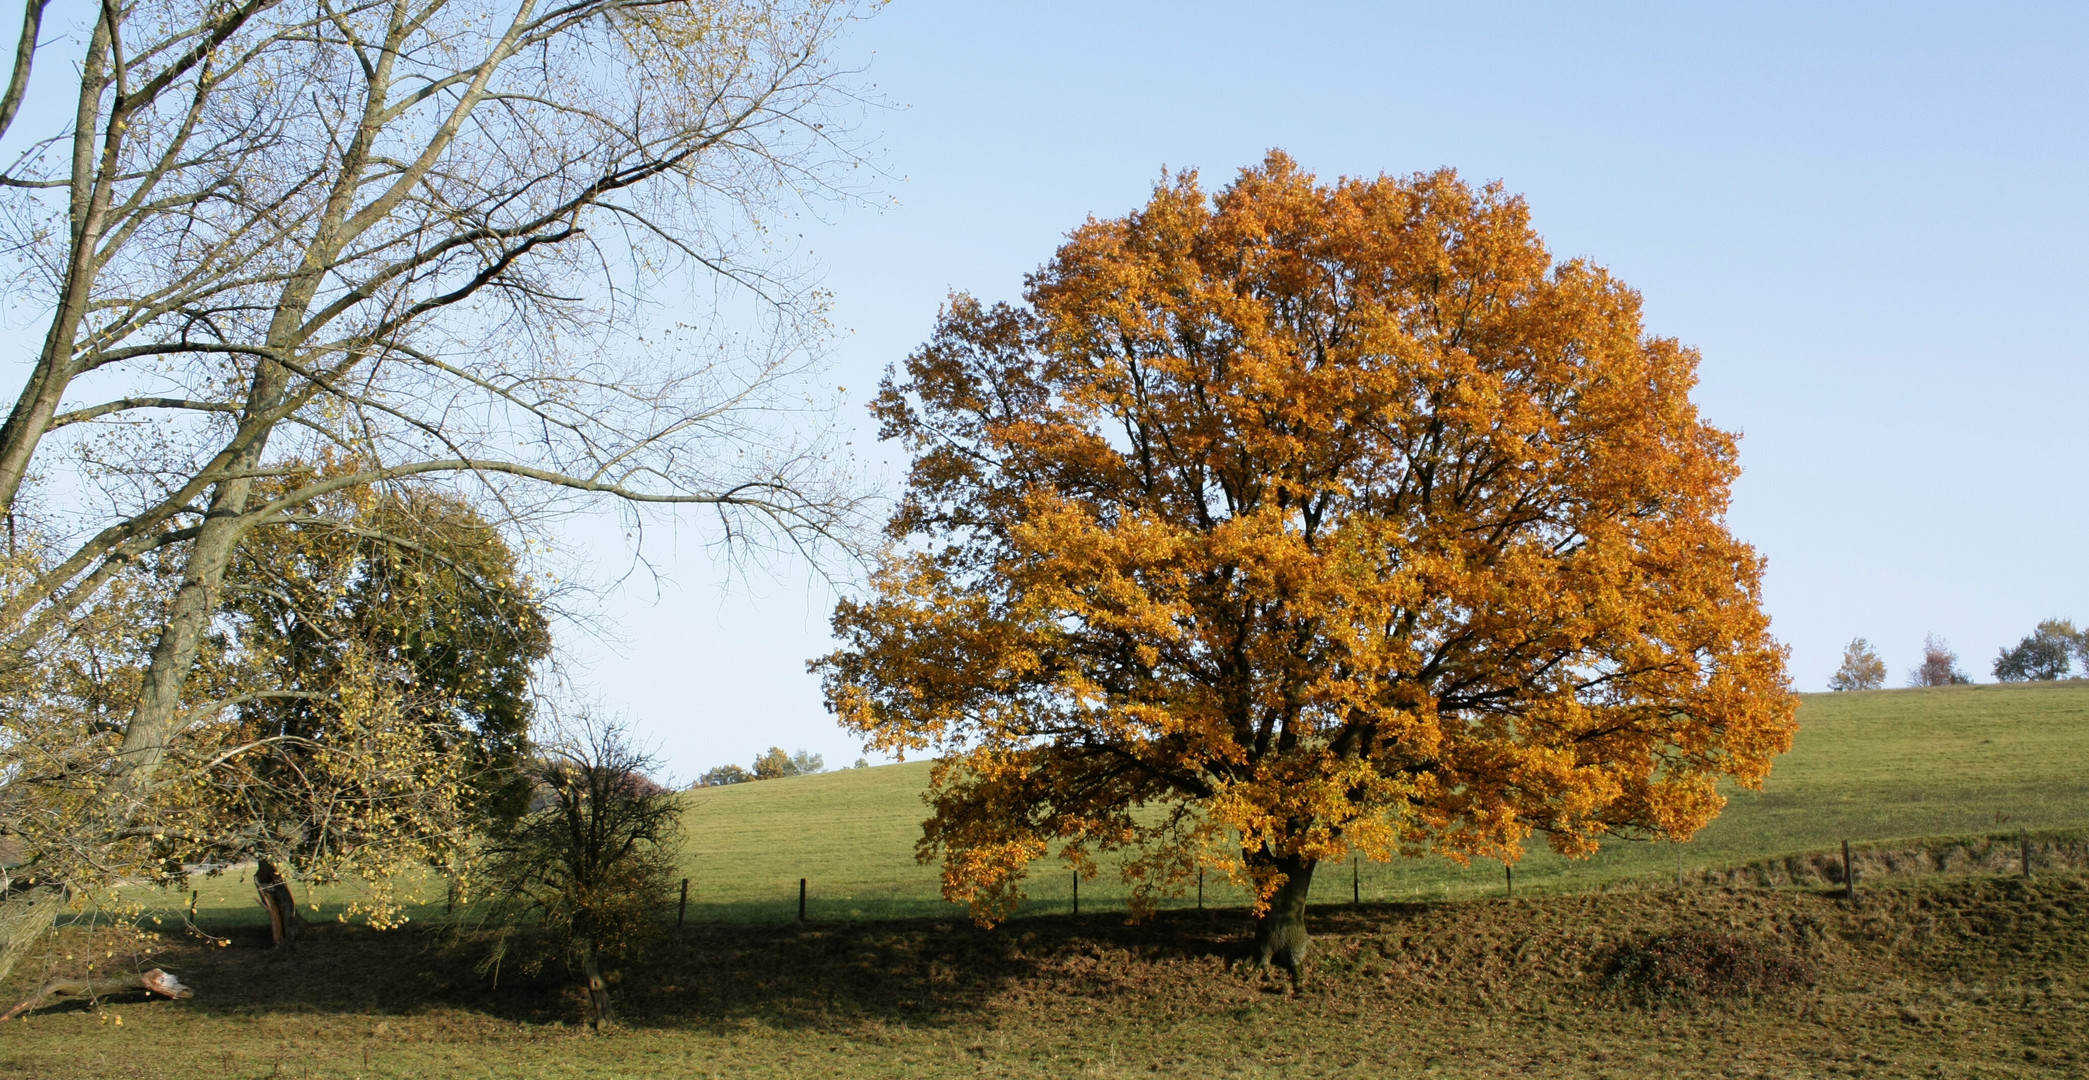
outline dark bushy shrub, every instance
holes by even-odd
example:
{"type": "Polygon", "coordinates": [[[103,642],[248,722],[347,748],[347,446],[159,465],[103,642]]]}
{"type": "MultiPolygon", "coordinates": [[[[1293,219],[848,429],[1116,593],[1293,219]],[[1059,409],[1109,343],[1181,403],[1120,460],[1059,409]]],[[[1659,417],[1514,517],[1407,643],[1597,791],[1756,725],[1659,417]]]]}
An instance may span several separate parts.
{"type": "Polygon", "coordinates": [[[1813,980],[1812,965],[1790,953],[1775,940],[1711,930],[1689,930],[1648,937],[1617,949],[1607,973],[1611,985],[1645,999],[1752,995],[1774,991],[1813,980]]]}

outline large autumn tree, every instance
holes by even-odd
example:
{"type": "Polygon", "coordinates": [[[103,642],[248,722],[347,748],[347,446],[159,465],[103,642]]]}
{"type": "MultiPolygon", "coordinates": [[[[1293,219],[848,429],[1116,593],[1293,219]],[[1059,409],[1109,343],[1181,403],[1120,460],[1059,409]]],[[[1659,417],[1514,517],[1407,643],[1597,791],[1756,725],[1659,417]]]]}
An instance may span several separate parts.
{"type": "Polygon", "coordinates": [[[1379,860],[1428,852],[1515,860],[1534,834],[1569,856],[1591,853],[1606,836],[1686,838],[1719,813],[1721,778],[1756,786],[1793,737],[1795,701],[1759,598],[1760,558],[1723,523],[1736,465],[1735,437],[1703,422],[1691,401],[1697,353],[1642,330],[1639,296],[1596,265],[1551,260],[1521,199],[1441,173],[1322,183],[1275,152],[1213,196],[1189,173],[1163,182],[1141,210],[1080,226],[1011,307],[959,296],[874,405],[886,434],[913,452],[910,480],[872,598],[840,605],[833,624],[845,647],[818,662],[833,711],[878,750],[939,754],[921,854],[943,858],[945,894],[990,922],[1013,911],[1026,865],[1054,848],[1089,875],[1100,852],[1118,852],[1136,904],[1179,889],[1200,864],[1232,872],[1258,895],[1255,959],[1297,970],[1306,950],[1305,901],[1316,864],[1358,853],[1379,860]]]}

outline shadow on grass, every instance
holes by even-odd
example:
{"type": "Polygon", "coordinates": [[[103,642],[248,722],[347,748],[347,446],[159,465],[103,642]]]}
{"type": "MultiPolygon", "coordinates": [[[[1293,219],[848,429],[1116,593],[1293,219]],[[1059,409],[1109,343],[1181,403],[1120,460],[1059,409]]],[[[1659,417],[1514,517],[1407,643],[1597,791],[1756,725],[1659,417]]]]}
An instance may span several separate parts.
{"type": "MultiPolygon", "coordinates": [[[[874,1031],[881,1026],[938,1027],[1050,1001],[1098,1013],[1168,999],[1191,1014],[1261,992],[1246,979],[1218,977],[1246,948],[1252,923],[1244,909],[1165,910],[1149,921],[1128,925],[1122,912],[1028,915],[986,932],[955,913],[875,920],[815,903],[812,921],[776,920],[772,906],[690,908],[719,918],[670,929],[611,969],[619,1014],[632,1026],[732,1030],[751,1024],[780,1029],[874,1031]]],[[[2001,871],[2023,868],[2076,883],[2089,848],[2078,835],[2024,835],[1854,850],[1861,902],[1842,905],[1824,855],[1739,869],[1719,884],[1454,902],[1315,905],[1310,923],[1329,974],[1365,978],[1349,989],[1403,1000],[1419,987],[1447,1002],[1494,978],[1504,994],[1528,994],[1540,974],[1565,993],[1584,993],[1599,937],[1720,925],[1777,925],[1775,936],[1826,921],[1850,924],[1852,933],[1937,955],[1922,962],[1960,969],[1969,955],[2003,967],[2053,950],[2052,936],[2016,939],[2054,920],[2070,924],[2089,913],[2066,905],[2020,924],[2014,911],[2043,888],[2001,871]],[[1958,914],[1892,913],[1915,896],[1949,897],[1958,914]],[[1957,927],[1982,928],[1960,939],[1957,927]]],[[[301,1013],[381,1017],[426,1014],[462,1024],[471,1017],[516,1024],[574,1023],[581,1014],[577,981],[558,958],[529,973],[511,961],[496,973],[480,973],[488,943],[419,920],[399,932],[317,921],[293,954],[276,954],[258,920],[205,917],[210,939],[183,934],[177,920],[163,922],[158,948],[133,958],[135,970],[161,966],[198,990],[176,1009],[225,1016],[301,1013]]],[[[0,1008],[22,999],[44,977],[84,973],[72,955],[107,955],[107,949],[82,939],[103,935],[119,957],[136,953],[121,930],[72,927],[46,941],[44,958],[28,960],[0,992],[0,1008]]]]}
{"type": "MultiPolygon", "coordinates": [[[[1245,910],[1171,911],[1132,926],[1118,913],[1020,918],[989,932],[955,918],[870,922],[710,923],[671,930],[611,971],[618,1012],[633,1029],[738,1035],[751,1030],[835,1034],[875,1044],[906,1037],[907,1030],[987,1031],[1011,1025],[1060,1034],[1126,1016],[1161,1032],[1219,1017],[1252,1018],[1267,994],[1294,996],[1347,1025],[1361,1010],[1458,1025],[1516,1015],[1541,1024],[1563,1017],[1636,1016],[1647,1008],[1756,1008],[1756,997],[1782,1002],[1774,1008],[1873,1009],[1873,985],[2026,986],[2061,972],[2063,989],[2089,969],[2089,877],[2070,871],[2039,876],[1940,876],[1865,889],[1854,907],[1817,888],[1646,890],[1431,904],[1334,905],[1312,909],[1316,962],[1303,991],[1280,979],[1225,971],[1245,950],[1251,925],[1245,910]],[[1779,980],[1741,980],[1739,1003],[1722,1006],[1702,983],[1726,977],[1732,941],[1796,963],[1818,963],[1823,987],[1787,990],[1779,980]],[[1676,990],[1642,1006],[1617,977],[1621,946],[1647,953],[1650,987],[1676,990]]],[[[162,966],[198,990],[195,999],[163,1005],[168,1014],[242,1021],[307,1015],[364,1018],[381,1040],[386,1018],[414,1018],[412,1039],[528,1038],[517,1027],[575,1023],[582,1012],[575,979],[556,961],[527,977],[510,965],[495,977],[476,971],[487,946],[438,929],[376,930],[322,923],[289,955],[275,953],[262,927],[224,927],[225,946],[170,935],[139,967],[162,966]]],[[[79,975],[78,966],[26,962],[3,993],[23,993],[47,972],[79,975]]],[[[67,931],[48,941],[64,957],[106,954],[84,931],[67,931]]],[[[2027,989],[2003,1005],[2047,1008],[2027,989]]]]}
{"type": "MultiPolygon", "coordinates": [[[[1220,971],[1245,951],[1251,923],[1243,910],[1165,911],[1149,921],[1128,925],[1122,913],[1020,918],[989,932],[961,918],[920,918],[877,921],[711,922],[665,929],[641,951],[612,967],[612,990],[621,1018],[630,1026],[733,1029],[755,1020],[773,1029],[861,1030],[881,1025],[935,1027],[977,1017],[1018,983],[1028,992],[1078,994],[1097,999],[1136,993],[1157,967],[1180,967],[1181,960],[1220,971]]],[[[291,952],[274,951],[266,928],[244,924],[205,924],[224,946],[163,927],[160,949],[135,961],[139,968],[161,966],[198,989],[184,1007],[219,1016],[301,1013],[395,1016],[462,1011],[522,1024],[576,1023],[581,1013],[576,979],[557,958],[528,973],[512,957],[496,972],[479,972],[488,944],[443,928],[376,931],[356,925],[313,924],[291,952]]],[[[1369,905],[1314,912],[1316,928],[1339,933],[1351,920],[1382,919],[1410,905],[1369,905]]],[[[26,970],[4,992],[23,990],[38,977],[26,970]]]]}

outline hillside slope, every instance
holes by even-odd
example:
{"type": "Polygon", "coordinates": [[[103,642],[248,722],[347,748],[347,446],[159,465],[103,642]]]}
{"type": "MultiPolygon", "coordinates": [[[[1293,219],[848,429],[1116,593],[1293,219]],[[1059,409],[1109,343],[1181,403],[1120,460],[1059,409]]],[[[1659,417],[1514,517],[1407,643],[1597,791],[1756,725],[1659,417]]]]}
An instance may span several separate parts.
{"type": "MultiPolygon", "coordinates": [[[[2041,683],[1803,695],[1799,736],[1760,792],[1737,790],[1720,818],[1686,845],[1617,843],[1586,863],[1560,859],[1538,844],[1517,870],[1517,889],[1568,890],[1634,877],[1729,865],[1838,844],[1952,834],[2089,826],[2089,682],[2041,683]]],[[[926,809],[919,797],[928,775],[927,763],[910,763],[691,792],[683,867],[691,879],[691,918],[793,918],[799,878],[807,878],[812,912],[817,917],[877,917],[945,911],[937,896],[937,872],[914,862],[912,853],[926,809]]],[[[1439,858],[1361,867],[1359,889],[1365,900],[1446,898],[1502,890],[1504,873],[1495,862],[1463,868],[1439,858]]],[[[1032,877],[1028,912],[1065,911],[1071,882],[1056,862],[1046,860],[1032,877]]],[[[1331,865],[1315,878],[1321,902],[1347,901],[1352,887],[1350,868],[1331,865]]],[[[1121,906],[1122,888],[1108,878],[1082,885],[1083,909],[1121,906]]],[[[1241,894],[1215,880],[1207,884],[1208,903],[1239,904],[1241,894]]]]}
{"type": "MultiPolygon", "coordinates": [[[[1570,891],[1634,878],[1667,877],[1855,842],[1893,842],[1912,837],[2089,828],[2089,681],[1803,695],[1796,746],[1777,763],[1762,792],[1735,791],[1723,816],[1687,844],[1614,843],[1588,862],[1560,859],[1537,842],[1516,871],[1516,891],[1570,891]]],[[[914,861],[930,764],[912,762],[689,792],[680,873],[689,877],[691,921],[795,919],[800,878],[808,882],[810,914],[819,919],[951,915],[956,909],[940,900],[938,870],[914,861]]],[[[1503,868],[1492,861],[1464,867],[1436,858],[1358,867],[1357,893],[1368,902],[1498,895],[1504,888],[1503,868]]],[[[199,883],[202,913],[216,922],[258,922],[262,915],[251,890],[237,873],[199,883]]],[[[1066,912],[1071,900],[1070,876],[1054,858],[1034,866],[1024,914],[1066,912]]],[[[1316,903],[1347,902],[1352,894],[1351,867],[1326,865],[1315,878],[1316,903]]],[[[1080,887],[1083,911],[1122,908],[1123,887],[1108,875],[1080,887]]],[[[1238,905],[1246,898],[1227,883],[1212,878],[1205,887],[1209,906],[1238,905]]],[[[313,892],[324,914],[347,894],[334,888],[313,892]]],[[[170,894],[145,900],[149,906],[179,907],[170,894]]],[[[1194,891],[1177,905],[1194,906],[1194,891]]]]}

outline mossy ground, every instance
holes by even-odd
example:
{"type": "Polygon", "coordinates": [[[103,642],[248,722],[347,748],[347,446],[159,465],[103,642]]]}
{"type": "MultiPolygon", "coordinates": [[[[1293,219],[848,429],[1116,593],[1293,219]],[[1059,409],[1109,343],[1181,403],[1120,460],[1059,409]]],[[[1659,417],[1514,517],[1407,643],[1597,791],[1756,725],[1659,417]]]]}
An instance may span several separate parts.
{"type": "MultiPolygon", "coordinates": [[[[578,1028],[579,1002],[555,967],[534,978],[476,974],[480,948],[430,928],[382,934],[351,926],[319,926],[293,957],[274,955],[254,928],[232,929],[226,948],[171,935],[153,957],[102,956],[101,963],[160,963],[200,988],[194,1000],[62,1006],[0,1029],[0,1076],[113,1079],[126,1077],[1153,1076],[1872,1076],[2003,1077],[2089,1075],[2089,876],[2063,871],[2025,880],[2011,876],[1909,878],[1866,890],[1853,910],[1824,890],[1746,888],[1636,889],[1489,900],[1317,908],[1314,964],[1303,987],[1228,967],[1248,936],[1243,912],[1170,912],[1136,926],[1115,915],[1033,918],[983,932],[958,919],[703,925],[672,933],[621,967],[615,993],[628,1025],[604,1036],[578,1028]],[[1619,978],[1652,939],[1705,931],[1788,961],[1804,976],[1778,990],[1661,994],[1619,978]]],[[[49,970],[78,970],[102,934],[75,927],[52,939],[49,970]]],[[[17,994],[47,966],[32,961],[3,990],[17,994]]]]}

